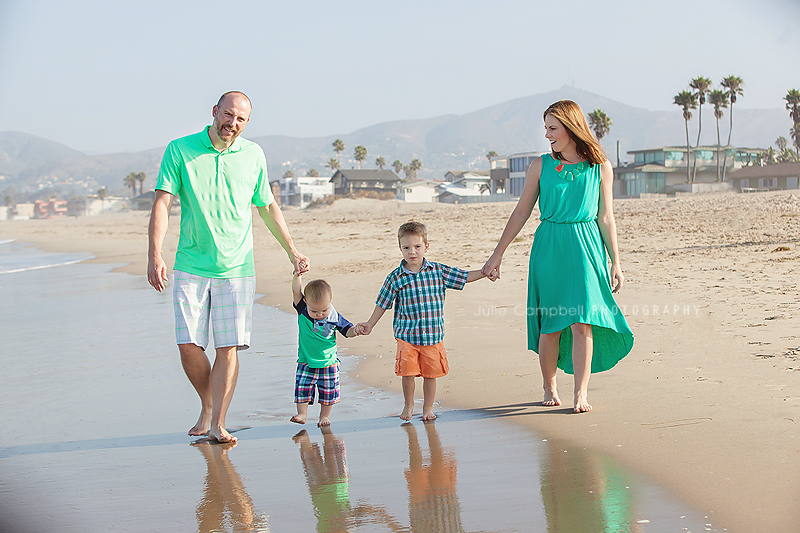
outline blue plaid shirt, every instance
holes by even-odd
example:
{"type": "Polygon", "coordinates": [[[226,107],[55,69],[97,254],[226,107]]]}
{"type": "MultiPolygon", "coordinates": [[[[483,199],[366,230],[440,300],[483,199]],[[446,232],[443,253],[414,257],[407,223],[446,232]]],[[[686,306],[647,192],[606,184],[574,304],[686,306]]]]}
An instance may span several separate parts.
{"type": "Polygon", "coordinates": [[[415,273],[405,268],[405,261],[388,275],[378,295],[375,305],[388,310],[394,306],[393,328],[395,337],[414,345],[429,346],[441,342],[444,337],[444,317],[443,312],[446,288],[461,290],[465,286],[468,273],[464,270],[437,263],[429,262],[425,259],[419,272],[415,273]]]}

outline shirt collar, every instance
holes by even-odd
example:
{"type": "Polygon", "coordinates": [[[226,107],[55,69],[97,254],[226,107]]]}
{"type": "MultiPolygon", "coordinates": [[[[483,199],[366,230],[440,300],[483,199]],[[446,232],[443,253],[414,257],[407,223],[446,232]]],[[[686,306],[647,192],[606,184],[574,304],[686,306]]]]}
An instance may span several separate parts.
{"type": "Polygon", "coordinates": [[[240,151],[242,147],[242,140],[240,136],[235,139],[231,146],[221,152],[218,151],[211,141],[209,134],[210,128],[213,126],[209,125],[201,132],[201,136],[203,144],[209,149],[219,153],[228,153],[240,151]]]}
{"type": "Polygon", "coordinates": [[[316,323],[326,323],[324,322],[338,323],[338,313],[335,309],[332,303],[330,307],[330,312],[328,317],[319,320],[311,319],[316,323]]]}
{"type": "MultiPolygon", "coordinates": [[[[419,272],[426,270],[434,268],[433,267],[426,258],[423,258],[423,264],[419,272]]],[[[404,258],[401,262],[401,266],[404,273],[413,274],[418,274],[409,270],[406,266],[407,262],[404,258]]]]}

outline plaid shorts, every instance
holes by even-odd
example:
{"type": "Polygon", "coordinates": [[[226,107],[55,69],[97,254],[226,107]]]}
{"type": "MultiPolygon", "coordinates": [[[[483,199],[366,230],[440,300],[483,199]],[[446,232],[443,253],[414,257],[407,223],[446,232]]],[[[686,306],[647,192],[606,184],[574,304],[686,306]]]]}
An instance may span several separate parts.
{"type": "Polygon", "coordinates": [[[338,402],[340,398],[339,367],[338,361],[336,364],[322,368],[312,368],[303,363],[298,363],[296,373],[295,396],[295,403],[304,403],[313,404],[314,394],[315,387],[318,392],[319,403],[323,405],[332,405],[338,402]]]}
{"type": "Polygon", "coordinates": [[[203,277],[175,270],[174,275],[173,293],[175,320],[176,344],[194,344],[205,349],[209,341],[209,324],[213,332],[215,347],[220,348],[236,346],[243,350],[249,348],[252,325],[252,312],[255,296],[255,277],[220,279],[203,277]]]}

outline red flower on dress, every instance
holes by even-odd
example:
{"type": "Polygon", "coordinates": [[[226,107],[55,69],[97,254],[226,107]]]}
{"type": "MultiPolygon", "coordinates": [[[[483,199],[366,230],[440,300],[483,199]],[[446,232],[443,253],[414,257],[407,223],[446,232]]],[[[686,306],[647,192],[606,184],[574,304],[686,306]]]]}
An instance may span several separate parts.
{"type": "Polygon", "coordinates": [[[561,172],[563,170],[564,166],[565,165],[561,164],[556,167],[556,171],[561,172]]]}

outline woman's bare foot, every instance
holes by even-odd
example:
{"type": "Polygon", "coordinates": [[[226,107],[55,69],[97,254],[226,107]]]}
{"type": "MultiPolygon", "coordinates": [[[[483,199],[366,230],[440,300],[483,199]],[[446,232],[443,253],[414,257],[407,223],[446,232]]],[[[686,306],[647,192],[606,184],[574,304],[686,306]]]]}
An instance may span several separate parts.
{"type": "Polygon", "coordinates": [[[425,421],[431,421],[436,419],[437,417],[433,410],[427,411],[429,410],[424,410],[423,413],[422,420],[425,421]]]}
{"type": "Polygon", "coordinates": [[[300,424],[305,424],[306,422],[306,415],[304,415],[298,414],[294,416],[289,420],[292,422],[300,424]]]}
{"type": "Polygon", "coordinates": [[[587,398],[584,394],[578,393],[580,394],[576,394],[574,401],[574,413],[581,413],[588,412],[592,410],[592,406],[588,402],[587,398]]]}
{"type": "Polygon", "coordinates": [[[210,427],[211,417],[212,413],[210,409],[206,412],[204,409],[201,413],[194,427],[189,430],[188,435],[193,436],[205,436],[208,432],[210,427]]]}
{"type": "Polygon", "coordinates": [[[413,412],[413,403],[410,407],[409,405],[404,406],[404,408],[402,412],[399,416],[402,420],[408,421],[411,419],[413,412]]]}
{"type": "Polygon", "coordinates": [[[331,423],[328,417],[320,417],[317,426],[320,427],[330,426],[331,423]]]}
{"type": "Polygon", "coordinates": [[[208,437],[220,443],[235,443],[238,439],[234,436],[227,432],[225,428],[220,427],[208,431],[208,437]]]}
{"type": "Polygon", "coordinates": [[[560,406],[562,403],[558,395],[557,391],[553,390],[549,391],[545,389],[544,398],[542,404],[544,406],[560,406]]]}

